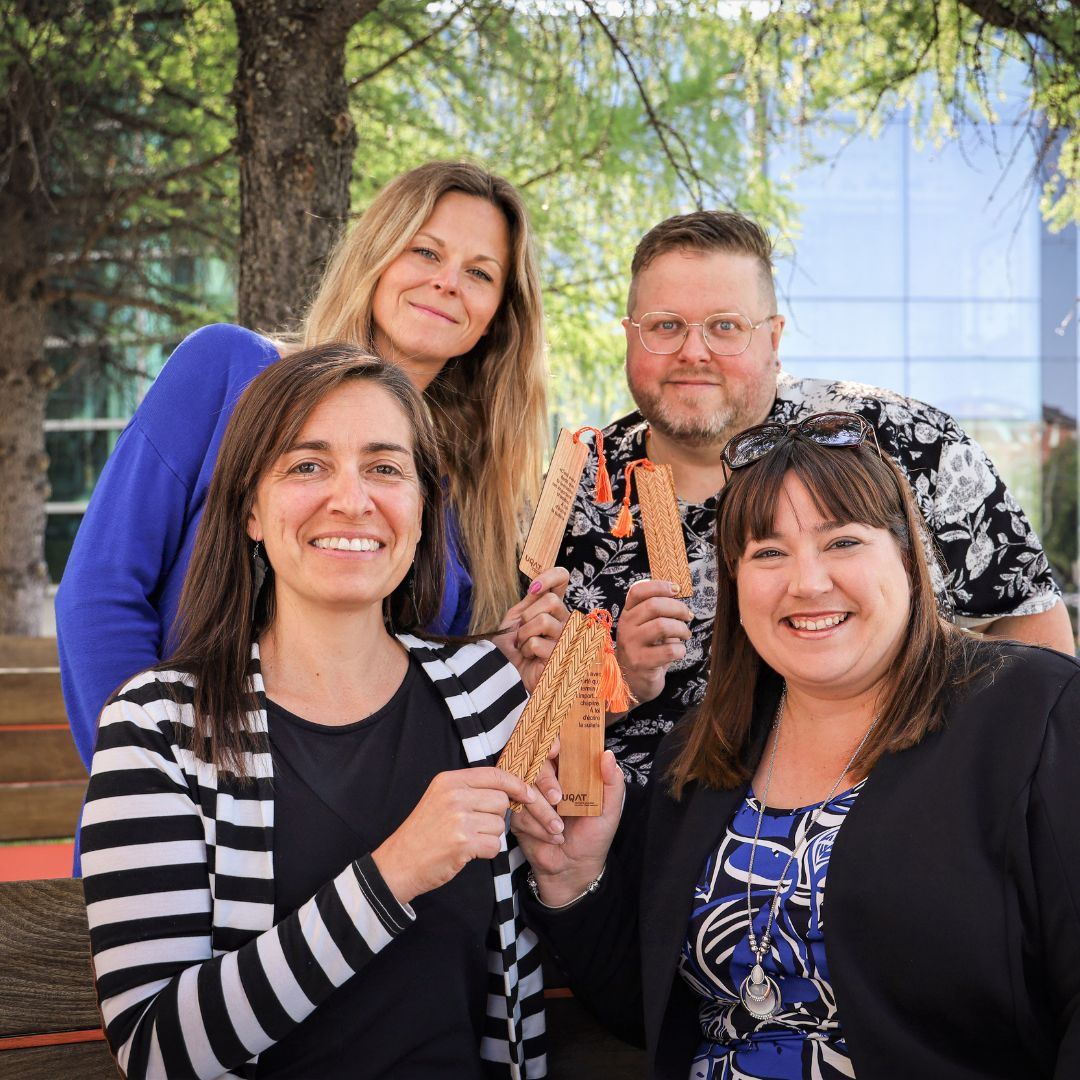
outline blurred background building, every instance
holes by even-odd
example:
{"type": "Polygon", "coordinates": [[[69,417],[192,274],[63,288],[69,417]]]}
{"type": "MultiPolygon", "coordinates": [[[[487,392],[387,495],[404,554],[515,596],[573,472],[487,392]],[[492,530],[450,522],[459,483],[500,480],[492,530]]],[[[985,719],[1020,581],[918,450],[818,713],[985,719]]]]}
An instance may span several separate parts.
{"type": "Polygon", "coordinates": [[[785,368],[797,375],[848,379],[893,389],[946,410],[984,446],[1038,530],[1058,581],[1067,594],[1075,627],[1077,618],[1078,546],[1077,416],[1079,363],[1077,331],[1078,231],[1074,226],[1052,235],[1041,221],[1035,184],[1036,152],[1030,136],[1005,113],[1000,124],[970,127],[958,141],[919,146],[904,115],[887,122],[878,137],[839,132],[814,138],[822,163],[799,171],[797,146],[778,146],[771,159],[776,174],[789,177],[802,212],[793,255],[780,261],[780,307],[789,314],[781,353],[785,368]]]}

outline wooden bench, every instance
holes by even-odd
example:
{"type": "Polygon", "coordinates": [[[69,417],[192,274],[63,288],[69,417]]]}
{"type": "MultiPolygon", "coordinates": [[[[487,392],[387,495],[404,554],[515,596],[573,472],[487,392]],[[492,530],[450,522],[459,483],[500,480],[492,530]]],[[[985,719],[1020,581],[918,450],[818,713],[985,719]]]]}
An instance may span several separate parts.
{"type": "Polygon", "coordinates": [[[95,997],[90,960],[88,928],[81,883],[70,879],[0,883],[0,1080],[57,1080],[62,1077],[78,1080],[115,1080],[119,1074],[105,1043],[95,997]]]}
{"type": "MultiPolygon", "coordinates": [[[[119,1073],[103,1039],[93,985],[87,922],[81,883],[70,879],[0,883],[0,1080],[56,1080],[61,1077],[79,1080],[115,1080],[119,1073]]],[[[548,992],[549,1080],[579,1080],[583,1077],[601,1077],[605,1080],[632,1080],[646,1075],[644,1053],[605,1033],[567,991],[553,990],[548,992]]]]}
{"type": "Polygon", "coordinates": [[[56,639],[0,636],[0,841],[53,839],[73,836],[88,776],[72,740],[61,694],[56,639]]]}

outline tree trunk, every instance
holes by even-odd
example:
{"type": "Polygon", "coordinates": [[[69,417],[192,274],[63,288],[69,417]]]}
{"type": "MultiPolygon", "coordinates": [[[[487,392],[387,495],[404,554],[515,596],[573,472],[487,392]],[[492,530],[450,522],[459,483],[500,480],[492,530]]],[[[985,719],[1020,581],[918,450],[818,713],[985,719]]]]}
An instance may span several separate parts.
{"type": "Polygon", "coordinates": [[[353,24],[378,5],[379,0],[232,0],[238,35],[238,71],[232,95],[237,117],[241,201],[238,288],[238,321],[251,328],[273,331],[297,322],[319,278],[325,259],[346,221],[349,205],[349,184],[357,137],[350,113],[344,72],[346,39],[353,24]]]}
{"type": "Polygon", "coordinates": [[[0,634],[38,635],[48,575],[44,559],[45,505],[49,493],[43,424],[48,393],[53,384],[53,373],[45,358],[46,300],[44,278],[52,211],[43,179],[49,134],[56,111],[46,87],[36,84],[27,68],[11,65],[6,95],[0,102],[0,160],[7,161],[7,172],[0,180],[0,327],[4,328],[0,364],[0,474],[5,478],[0,506],[0,634]]]}

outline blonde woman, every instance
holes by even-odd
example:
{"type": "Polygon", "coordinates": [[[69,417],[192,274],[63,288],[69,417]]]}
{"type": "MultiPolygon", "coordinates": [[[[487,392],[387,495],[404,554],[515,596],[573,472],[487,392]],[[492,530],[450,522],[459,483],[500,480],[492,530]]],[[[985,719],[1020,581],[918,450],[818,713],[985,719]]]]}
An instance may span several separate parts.
{"type": "Polygon", "coordinates": [[[557,632],[560,572],[548,572],[521,603],[516,566],[521,516],[538,491],[546,429],[541,289],[526,208],[512,184],[469,163],[431,162],[403,174],[384,187],[333,255],[304,325],[295,339],[271,339],[233,325],[202,327],[177,347],[116,444],[96,487],[65,570],[56,605],[62,681],[69,720],[81,756],[89,768],[100,708],[122,680],[163,660],[221,438],[240,393],[261,370],[296,348],[341,341],[374,350],[403,369],[429,405],[441,440],[447,486],[447,571],[441,606],[428,631],[454,635],[510,623],[520,628],[499,641],[512,660],[536,659],[557,632]]]}

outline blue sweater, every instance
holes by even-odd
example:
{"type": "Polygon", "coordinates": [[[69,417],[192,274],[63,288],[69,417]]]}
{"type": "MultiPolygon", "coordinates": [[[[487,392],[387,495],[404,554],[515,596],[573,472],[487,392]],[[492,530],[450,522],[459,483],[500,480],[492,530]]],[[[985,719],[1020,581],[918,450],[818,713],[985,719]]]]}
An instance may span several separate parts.
{"type": "MultiPolygon", "coordinates": [[[[77,535],[55,600],[62,687],[69,721],[79,753],[88,769],[93,755],[99,713],[110,695],[133,674],[159,664],[168,654],[168,639],[223,433],[240,394],[257,374],[279,357],[270,340],[237,326],[218,324],[198,329],[176,348],[121,435],[102,472],[77,535]]],[[[456,522],[448,514],[449,556],[443,602],[438,618],[429,629],[436,634],[466,634],[471,616],[471,579],[459,555],[456,522]]]]}

